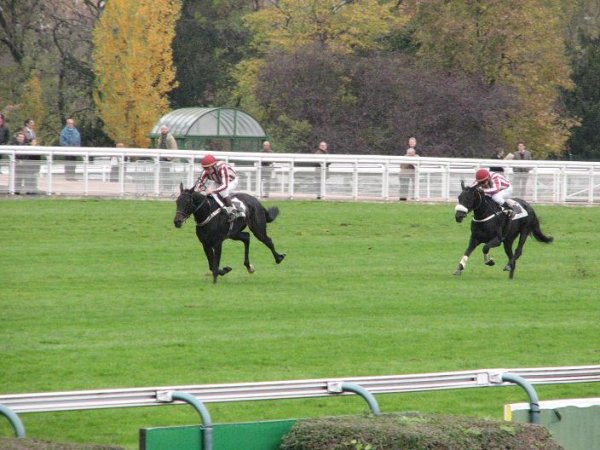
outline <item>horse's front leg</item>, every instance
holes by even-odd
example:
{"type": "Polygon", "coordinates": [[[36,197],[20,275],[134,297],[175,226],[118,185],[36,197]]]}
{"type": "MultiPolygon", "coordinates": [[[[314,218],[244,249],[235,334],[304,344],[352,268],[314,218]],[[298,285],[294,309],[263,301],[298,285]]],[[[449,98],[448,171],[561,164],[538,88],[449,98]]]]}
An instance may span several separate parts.
{"type": "Polygon", "coordinates": [[[457,276],[461,275],[462,272],[465,268],[470,255],[473,251],[479,244],[480,242],[471,235],[468,246],[456,269],[453,274],[453,275],[457,276]]]}
{"type": "Polygon", "coordinates": [[[490,266],[494,266],[495,262],[492,258],[490,254],[490,249],[499,246],[502,241],[502,236],[497,236],[489,241],[485,243],[482,250],[484,258],[484,264],[490,266]]]}

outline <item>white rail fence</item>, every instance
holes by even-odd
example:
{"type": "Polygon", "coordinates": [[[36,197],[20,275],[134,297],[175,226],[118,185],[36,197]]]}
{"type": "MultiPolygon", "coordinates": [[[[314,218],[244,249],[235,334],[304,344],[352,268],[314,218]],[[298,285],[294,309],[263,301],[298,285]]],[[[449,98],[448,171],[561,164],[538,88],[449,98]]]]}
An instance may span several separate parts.
{"type": "Polygon", "coordinates": [[[225,384],[166,386],[143,388],[92,390],[86,391],[56,392],[21,394],[0,394],[0,403],[15,413],[26,413],[113,408],[158,406],[166,404],[161,395],[166,392],[184,392],[197,398],[204,403],[234,402],[260,400],[295,399],[341,395],[334,387],[341,383],[352,383],[360,386],[372,394],[382,394],[504,386],[513,385],[502,381],[502,375],[508,373],[521,377],[532,385],[600,382],[600,365],[584,366],[533,368],[491,369],[437,373],[367,377],[359,377],[225,384]]]}
{"type": "MultiPolygon", "coordinates": [[[[539,203],[600,204],[600,162],[491,160],[364,155],[317,155],[301,154],[212,152],[218,157],[233,164],[240,178],[239,190],[258,196],[293,199],[315,199],[394,201],[404,198],[415,201],[454,202],[460,190],[460,180],[470,182],[480,167],[502,166],[507,176],[513,181],[515,196],[539,203]],[[400,170],[400,164],[414,164],[414,171],[400,170]]],[[[2,146],[0,150],[0,194],[31,194],[73,196],[140,197],[170,198],[178,195],[180,182],[190,188],[201,171],[200,160],[206,151],[174,151],[138,149],[35,147],[2,146]],[[75,156],[75,161],[64,159],[75,156]]]]}

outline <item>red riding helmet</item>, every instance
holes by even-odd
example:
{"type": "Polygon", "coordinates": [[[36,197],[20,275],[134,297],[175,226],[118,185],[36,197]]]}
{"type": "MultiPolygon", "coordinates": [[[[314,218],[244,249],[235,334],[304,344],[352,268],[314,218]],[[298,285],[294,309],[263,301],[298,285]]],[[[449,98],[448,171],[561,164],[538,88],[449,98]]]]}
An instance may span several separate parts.
{"type": "Polygon", "coordinates": [[[201,162],[202,168],[206,168],[214,166],[217,162],[216,158],[212,155],[211,154],[207,154],[202,158],[201,162]]]}
{"type": "Polygon", "coordinates": [[[484,182],[490,179],[490,172],[486,169],[478,169],[475,176],[477,182],[480,183],[484,182]]]}

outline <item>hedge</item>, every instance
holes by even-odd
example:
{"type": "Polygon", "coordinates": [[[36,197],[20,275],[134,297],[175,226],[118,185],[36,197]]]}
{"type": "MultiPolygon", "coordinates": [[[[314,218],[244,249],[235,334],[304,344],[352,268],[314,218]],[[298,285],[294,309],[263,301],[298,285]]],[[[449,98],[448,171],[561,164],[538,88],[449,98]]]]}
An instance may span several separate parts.
{"type": "Polygon", "coordinates": [[[9,438],[0,438],[0,450],[125,450],[121,447],[100,445],[70,444],[59,443],[29,439],[9,438]]]}
{"type": "Polygon", "coordinates": [[[525,424],[488,420],[469,417],[433,415],[425,415],[424,414],[388,414],[379,416],[343,417],[312,419],[298,421],[282,441],[281,450],[565,450],[551,438],[547,429],[539,425],[525,424]]]}

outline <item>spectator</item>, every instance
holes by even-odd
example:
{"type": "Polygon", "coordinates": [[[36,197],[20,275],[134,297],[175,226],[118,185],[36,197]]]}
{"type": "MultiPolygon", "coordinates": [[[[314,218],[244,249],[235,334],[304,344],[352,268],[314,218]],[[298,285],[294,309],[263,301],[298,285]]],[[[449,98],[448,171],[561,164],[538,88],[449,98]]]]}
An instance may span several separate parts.
{"type": "MultiPolygon", "coordinates": [[[[59,145],[67,147],[81,147],[81,136],[75,125],[74,119],[68,118],[66,122],[66,125],[60,133],[59,145]]],[[[76,166],[77,165],[72,162],[77,160],[77,156],[71,155],[67,155],[64,157],[65,161],[65,176],[66,180],[76,180],[75,174],[76,166]]]]}
{"type": "MultiPolygon", "coordinates": [[[[502,148],[498,148],[494,154],[491,158],[492,159],[499,160],[503,160],[504,158],[504,151],[502,148]]],[[[503,173],[505,169],[501,166],[493,166],[488,169],[492,172],[503,173]]]]}
{"type": "MultiPolygon", "coordinates": [[[[273,162],[264,162],[264,160],[261,164],[262,179],[263,181],[261,184],[261,196],[264,198],[268,198],[270,194],[271,179],[273,171],[273,162]]],[[[262,153],[272,153],[271,144],[269,141],[263,141],[262,153]]]]}
{"type": "Polygon", "coordinates": [[[318,148],[315,150],[314,154],[328,154],[328,145],[325,141],[321,141],[319,144],[318,148]]]}
{"type": "Polygon", "coordinates": [[[159,136],[157,140],[157,148],[162,149],[177,150],[178,148],[177,141],[170,132],[169,134],[169,127],[163,124],[160,128],[160,132],[159,136]]]}
{"type": "MultiPolygon", "coordinates": [[[[160,157],[160,189],[163,190],[173,189],[175,184],[170,178],[171,174],[171,167],[173,158],[169,157],[160,157]]],[[[169,128],[165,125],[160,125],[159,134],[157,141],[157,149],[173,150],[177,150],[178,148],[177,142],[171,133],[169,133],[169,128]]]]}
{"type": "MultiPolygon", "coordinates": [[[[119,174],[120,162],[122,158],[118,156],[114,156],[110,158],[111,169],[110,174],[110,182],[118,182],[119,180],[119,174]]],[[[116,148],[121,149],[122,149],[126,147],[124,143],[120,142],[116,144],[116,148]]]]}
{"type": "MultiPolygon", "coordinates": [[[[520,166],[514,168],[514,179],[516,190],[515,195],[523,197],[527,196],[527,187],[530,169],[532,168],[520,166]]],[[[517,145],[518,150],[514,155],[514,160],[533,160],[530,152],[522,141],[519,141],[517,145]]]]}
{"type": "Polygon", "coordinates": [[[23,131],[25,135],[27,145],[37,145],[37,138],[36,134],[34,130],[35,123],[33,119],[29,118],[24,121],[24,126],[23,131]]]}
{"type": "MultiPolygon", "coordinates": [[[[317,163],[316,168],[317,166],[317,174],[320,174],[319,179],[320,180],[318,190],[317,199],[321,199],[324,195],[326,180],[326,165],[323,163],[317,163]]],[[[328,145],[325,141],[321,141],[318,147],[313,154],[328,154],[328,145]]]]}
{"type": "MultiPolygon", "coordinates": [[[[414,197],[416,169],[414,164],[406,163],[400,163],[399,188],[400,200],[403,201],[414,197]]],[[[409,146],[405,152],[405,156],[414,157],[418,157],[416,149],[417,141],[415,137],[411,137],[408,141],[409,146]]]]}
{"type": "MultiPolygon", "coordinates": [[[[15,194],[19,194],[24,193],[29,194],[33,194],[37,193],[37,175],[39,171],[39,163],[35,162],[42,158],[38,155],[17,155],[15,163],[15,172],[14,176],[15,184],[14,183],[15,194]]],[[[28,146],[25,130],[19,129],[15,135],[10,145],[23,146],[28,146]]]]}
{"type": "Polygon", "coordinates": [[[8,128],[5,124],[5,118],[4,114],[0,113],[0,145],[8,145],[10,141],[10,132],[8,128]]]}

